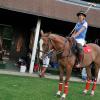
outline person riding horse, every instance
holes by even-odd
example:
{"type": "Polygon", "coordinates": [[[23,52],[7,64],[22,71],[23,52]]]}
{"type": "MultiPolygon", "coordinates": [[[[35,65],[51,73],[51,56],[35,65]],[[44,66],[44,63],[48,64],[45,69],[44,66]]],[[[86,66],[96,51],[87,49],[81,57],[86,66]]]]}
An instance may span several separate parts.
{"type": "Polygon", "coordinates": [[[75,26],[74,30],[71,37],[75,37],[73,38],[75,39],[77,43],[78,57],[78,65],[77,63],[76,67],[81,67],[81,65],[83,58],[83,52],[82,47],[84,46],[85,42],[86,33],[88,28],[88,24],[86,20],[85,21],[86,15],[87,14],[83,11],[81,11],[77,13],[78,21],[75,26]]]}
{"type": "MultiPolygon", "coordinates": [[[[74,38],[72,37],[66,37],[66,38],[50,32],[46,33],[41,32],[41,39],[43,39],[43,52],[48,55],[49,54],[51,53],[54,48],[55,51],[57,56],[57,60],[59,64],[59,68],[60,72],[59,75],[59,79],[58,90],[56,94],[58,95],[56,96],[61,96],[61,100],[65,100],[65,99],[68,94],[69,88],[68,90],[69,84],[69,80],[71,76],[72,70],[75,65],[77,58],[76,54],[74,52],[77,50],[72,48],[75,43],[76,45],[76,42],[74,38]],[[66,74],[65,83],[63,79],[64,74],[64,71],[66,71],[66,74]],[[66,45],[65,43],[66,40],[66,45]],[[63,92],[63,94],[61,93],[63,92]],[[64,54],[66,55],[63,55],[64,54]],[[62,94],[62,97],[61,95],[62,94]]],[[[91,73],[91,67],[90,67],[92,62],[93,62],[95,67],[94,66],[95,70],[95,77],[94,79],[92,88],[91,93],[90,95],[93,96],[96,89],[96,84],[98,76],[98,74],[100,67],[100,47],[97,45],[92,43],[88,43],[84,48],[84,56],[83,61],[82,61],[85,68],[86,68],[87,78],[85,89],[84,88],[83,93],[85,96],[88,92],[90,88],[91,78],[92,80],[91,73]],[[88,49],[85,48],[89,47],[88,48],[88,49]]]]}

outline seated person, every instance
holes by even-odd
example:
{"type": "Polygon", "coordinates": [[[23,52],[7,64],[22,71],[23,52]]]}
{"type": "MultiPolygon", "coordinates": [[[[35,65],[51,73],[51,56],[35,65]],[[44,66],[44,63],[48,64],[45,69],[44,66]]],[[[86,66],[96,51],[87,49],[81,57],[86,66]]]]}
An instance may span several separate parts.
{"type": "Polygon", "coordinates": [[[85,21],[86,15],[87,14],[83,11],[79,11],[81,12],[77,13],[78,21],[75,26],[74,30],[71,37],[74,37],[78,44],[77,46],[78,48],[77,47],[78,51],[78,65],[77,63],[76,67],[81,67],[81,65],[83,58],[83,54],[82,45],[83,47],[85,43],[86,31],[87,33],[88,24],[86,20],[85,21]]]}

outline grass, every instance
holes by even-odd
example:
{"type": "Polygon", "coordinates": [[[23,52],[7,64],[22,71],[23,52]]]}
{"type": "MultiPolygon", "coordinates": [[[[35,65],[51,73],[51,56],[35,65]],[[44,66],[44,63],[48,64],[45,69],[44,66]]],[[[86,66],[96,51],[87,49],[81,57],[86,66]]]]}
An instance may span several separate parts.
{"type": "MultiPolygon", "coordinates": [[[[14,76],[6,75],[0,75],[0,100],[61,100],[55,96],[55,95],[57,91],[58,86],[58,82],[57,80],[45,79],[46,78],[39,79],[41,78],[25,77],[14,76]]],[[[99,100],[100,98],[100,85],[97,86],[97,90],[95,92],[95,96],[91,97],[89,93],[91,92],[89,90],[89,92],[86,96],[82,96],[82,91],[85,85],[84,83],[70,82],[69,89],[69,94],[66,99],[67,100],[99,100]]]]}

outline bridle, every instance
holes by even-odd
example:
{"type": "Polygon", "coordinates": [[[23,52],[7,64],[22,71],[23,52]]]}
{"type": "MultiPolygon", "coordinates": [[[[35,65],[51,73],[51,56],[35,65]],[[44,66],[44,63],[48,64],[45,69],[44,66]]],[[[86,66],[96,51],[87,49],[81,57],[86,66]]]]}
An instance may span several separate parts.
{"type": "MultiPolygon", "coordinates": [[[[65,39],[63,48],[61,50],[57,50],[57,49],[52,39],[48,37],[48,41],[47,45],[48,47],[47,46],[48,50],[45,54],[46,54],[46,56],[50,55],[48,56],[52,56],[54,50],[55,51],[57,52],[55,52],[56,54],[57,55],[62,54],[64,51],[66,44],[68,41],[69,40],[65,39]],[[52,49],[49,47],[52,46],[52,49]]],[[[71,50],[70,48],[68,55],[67,55],[63,57],[68,57],[73,56],[71,54],[71,50]]]]}

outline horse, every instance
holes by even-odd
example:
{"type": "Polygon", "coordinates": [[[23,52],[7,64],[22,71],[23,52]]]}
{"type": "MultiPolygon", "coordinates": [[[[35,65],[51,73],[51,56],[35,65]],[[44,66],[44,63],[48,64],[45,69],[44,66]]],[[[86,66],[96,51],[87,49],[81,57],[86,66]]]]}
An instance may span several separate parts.
{"type": "MultiPolygon", "coordinates": [[[[56,94],[58,95],[56,96],[60,96],[61,96],[61,97],[61,100],[64,100],[68,94],[68,92],[69,80],[71,75],[72,69],[75,65],[77,57],[73,52],[72,48],[74,44],[75,39],[71,38],[73,37],[68,37],[66,38],[56,34],[54,34],[50,32],[47,33],[41,32],[41,37],[43,40],[43,45],[45,48],[44,47],[44,52],[48,54],[48,52],[53,51],[53,50],[56,51],[58,61],[60,65],[59,68],[60,72],[59,77],[59,81],[58,90],[56,94]],[[65,83],[63,80],[64,69],[66,70],[66,74],[65,83]],[[62,90],[63,88],[63,84],[64,86],[64,93],[62,90]],[[63,92],[63,93],[62,97],[61,95],[61,92],[63,92]],[[65,52],[64,54],[63,56],[63,52],[65,52]]],[[[86,68],[87,75],[87,79],[85,89],[84,88],[83,93],[85,96],[90,88],[91,78],[91,68],[90,66],[92,62],[94,63],[95,67],[95,81],[94,79],[91,93],[91,96],[95,95],[94,94],[94,92],[96,88],[98,74],[100,66],[100,47],[98,45],[92,43],[86,44],[90,48],[88,53],[84,52],[84,54],[83,63],[86,68]]]]}

